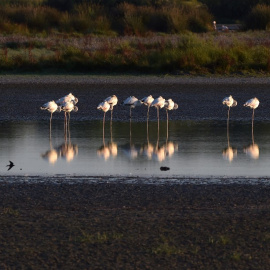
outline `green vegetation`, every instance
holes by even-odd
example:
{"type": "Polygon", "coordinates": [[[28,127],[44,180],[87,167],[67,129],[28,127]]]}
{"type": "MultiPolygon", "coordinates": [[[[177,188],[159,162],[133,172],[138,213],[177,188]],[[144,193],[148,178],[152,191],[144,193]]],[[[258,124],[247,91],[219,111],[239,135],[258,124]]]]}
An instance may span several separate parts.
{"type": "Polygon", "coordinates": [[[256,72],[254,73],[270,73],[270,44],[267,32],[236,32],[222,33],[213,31],[212,20],[222,15],[218,9],[224,10],[223,15],[230,20],[243,19],[243,25],[246,30],[270,30],[270,0],[236,0],[214,0],[175,0],[171,1],[161,0],[138,0],[134,1],[114,0],[107,1],[103,0],[3,0],[0,4],[0,72],[141,72],[145,73],[202,74],[214,73],[221,74],[256,72]],[[236,12],[246,10],[247,16],[236,12]],[[225,10],[225,1],[227,6],[225,10]]]}
{"type": "Polygon", "coordinates": [[[45,38],[38,38],[8,37],[0,39],[2,46],[0,50],[0,70],[5,71],[12,71],[21,72],[25,71],[38,72],[46,71],[83,72],[125,72],[164,73],[182,74],[187,73],[205,74],[209,73],[226,74],[244,72],[257,72],[268,73],[270,69],[270,53],[269,38],[265,32],[245,33],[216,33],[199,35],[190,33],[179,35],[167,35],[153,36],[149,38],[127,37],[120,37],[110,38],[89,36],[77,37],[70,39],[58,35],[45,38]]]}

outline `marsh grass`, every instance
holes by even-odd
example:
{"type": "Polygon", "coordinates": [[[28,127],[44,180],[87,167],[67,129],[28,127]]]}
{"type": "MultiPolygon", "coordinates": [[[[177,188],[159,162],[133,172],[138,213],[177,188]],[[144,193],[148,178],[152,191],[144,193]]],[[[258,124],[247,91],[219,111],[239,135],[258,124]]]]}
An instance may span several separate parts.
{"type": "Polygon", "coordinates": [[[116,37],[108,38],[91,35],[85,36],[69,36],[54,34],[46,38],[40,37],[33,38],[21,36],[0,37],[0,67],[2,71],[13,70],[22,72],[26,70],[43,71],[54,69],[59,71],[82,72],[100,71],[105,72],[132,72],[155,73],[171,73],[176,74],[180,72],[203,74],[213,73],[220,74],[229,74],[242,72],[261,73],[270,73],[270,40],[266,33],[255,32],[251,33],[196,34],[188,33],[180,35],[158,35],[150,37],[116,37]]]}

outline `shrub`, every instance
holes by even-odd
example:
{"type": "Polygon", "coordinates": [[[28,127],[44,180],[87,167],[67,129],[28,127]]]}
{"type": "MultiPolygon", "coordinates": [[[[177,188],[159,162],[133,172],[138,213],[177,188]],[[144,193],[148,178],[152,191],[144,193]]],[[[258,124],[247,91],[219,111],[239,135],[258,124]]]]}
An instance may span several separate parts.
{"type": "Polygon", "coordinates": [[[265,30],[270,29],[270,6],[268,5],[258,5],[254,7],[248,15],[245,21],[245,25],[247,29],[258,30],[265,30]]]}

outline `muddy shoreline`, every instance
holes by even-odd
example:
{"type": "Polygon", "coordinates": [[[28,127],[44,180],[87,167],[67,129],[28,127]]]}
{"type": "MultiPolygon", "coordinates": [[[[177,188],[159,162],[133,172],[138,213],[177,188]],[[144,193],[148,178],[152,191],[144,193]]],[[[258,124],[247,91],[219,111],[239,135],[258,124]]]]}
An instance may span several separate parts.
{"type": "Polygon", "coordinates": [[[112,183],[50,184],[48,179],[47,183],[34,184],[18,183],[1,183],[0,230],[0,269],[11,269],[39,268],[46,269],[266,269],[270,262],[269,252],[270,240],[269,230],[270,222],[270,187],[263,185],[241,185],[237,184],[223,185],[177,185],[157,185],[112,183]]]}

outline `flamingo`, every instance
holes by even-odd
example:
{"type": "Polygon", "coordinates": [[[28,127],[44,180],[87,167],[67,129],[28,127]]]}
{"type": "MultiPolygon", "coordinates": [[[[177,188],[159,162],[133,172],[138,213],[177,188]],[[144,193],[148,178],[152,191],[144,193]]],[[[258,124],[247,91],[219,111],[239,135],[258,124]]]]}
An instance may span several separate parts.
{"type": "Polygon", "coordinates": [[[67,103],[63,103],[61,107],[61,110],[65,112],[65,124],[64,122],[65,128],[65,132],[69,125],[68,124],[68,123],[70,120],[70,112],[72,111],[76,112],[78,111],[78,107],[73,104],[75,103],[71,102],[65,102],[67,103]],[[68,113],[68,120],[66,114],[68,113]]]}
{"type": "Polygon", "coordinates": [[[102,110],[104,112],[103,123],[103,142],[104,140],[104,130],[105,120],[105,116],[106,112],[110,110],[111,106],[110,105],[107,101],[104,101],[100,103],[97,108],[98,110],[102,110]]]}
{"type": "Polygon", "coordinates": [[[42,105],[44,106],[40,107],[41,110],[46,110],[50,112],[51,113],[50,122],[50,136],[51,134],[51,128],[52,114],[56,111],[61,112],[61,107],[56,104],[54,100],[50,101],[42,105]]]}
{"type": "Polygon", "coordinates": [[[158,132],[159,130],[159,109],[163,108],[165,105],[165,99],[161,96],[155,99],[154,100],[151,105],[151,107],[156,107],[157,111],[158,125],[158,132]]]}
{"type": "Polygon", "coordinates": [[[252,120],[252,139],[254,145],[253,127],[254,117],[254,110],[258,107],[260,102],[259,101],[256,97],[253,98],[247,101],[244,105],[246,107],[251,107],[249,108],[253,109],[252,120]]]}
{"type": "Polygon", "coordinates": [[[228,106],[228,110],[227,125],[227,135],[228,137],[229,121],[230,108],[233,107],[237,106],[237,101],[233,99],[231,95],[229,96],[224,98],[222,102],[222,104],[223,104],[228,106]]]}
{"type": "Polygon", "coordinates": [[[233,99],[231,95],[229,97],[225,97],[222,102],[222,104],[227,105],[228,107],[228,119],[229,121],[229,116],[230,108],[233,107],[237,106],[237,101],[233,99]]]}
{"type": "Polygon", "coordinates": [[[77,98],[71,93],[69,93],[69,94],[61,98],[56,101],[57,104],[62,105],[68,102],[72,102],[74,105],[78,103],[78,98],[77,98]]]}
{"type": "Polygon", "coordinates": [[[148,107],[147,116],[147,122],[149,118],[149,110],[151,105],[154,100],[155,99],[151,96],[153,95],[148,95],[150,96],[144,97],[145,98],[141,99],[141,102],[148,107]]]}
{"type": "Polygon", "coordinates": [[[174,110],[178,109],[178,104],[174,103],[175,102],[171,99],[169,99],[165,101],[164,108],[166,109],[167,119],[167,140],[168,138],[168,119],[169,121],[168,115],[168,111],[170,110],[174,110]]]}
{"type": "Polygon", "coordinates": [[[112,95],[112,96],[107,97],[104,101],[108,102],[110,106],[111,114],[111,119],[112,121],[113,108],[118,102],[118,97],[117,99],[116,95],[112,95]]]}
{"type": "Polygon", "coordinates": [[[131,109],[141,105],[142,103],[142,101],[138,100],[136,97],[132,96],[129,97],[125,100],[123,101],[123,105],[131,107],[130,108],[130,120],[131,118],[131,109]]]}

